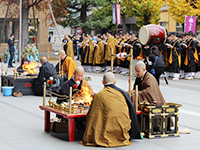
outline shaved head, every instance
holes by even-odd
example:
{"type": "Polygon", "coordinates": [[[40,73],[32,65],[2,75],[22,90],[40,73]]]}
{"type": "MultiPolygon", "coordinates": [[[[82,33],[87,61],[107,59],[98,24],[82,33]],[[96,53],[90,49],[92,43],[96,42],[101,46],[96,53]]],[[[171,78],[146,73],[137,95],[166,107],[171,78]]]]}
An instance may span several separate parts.
{"type": "Polygon", "coordinates": [[[74,81],[76,82],[77,81],[81,81],[83,79],[84,73],[84,68],[82,66],[78,66],[75,70],[74,75],[74,81]]]}
{"type": "Polygon", "coordinates": [[[143,61],[140,61],[136,63],[135,68],[136,75],[140,78],[142,78],[144,75],[146,71],[146,66],[143,61]]]}
{"type": "Polygon", "coordinates": [[[144,62],[142,61],[140,61],[136,63],[135,68],[137,67],[138,68],[142,69],[146,69],[146,66],[144,62]]]}
{"type": "Polygon", "coordinates": [[[40,60],[41,62],[46,63],[47,62],[47,58],[46,57],[42,57],[40,60]]]}
{"type": "Polygon", "coordinates": [[[82,66],[78,66],[75,70],[75,74],[78,72],[84,72],[84,68],[82,66]]]}
{"type": "Polygon", "coordinates": [[[111,83],[113,83],[114,84],[116,80],[115,79],[115,75],[113,73],[109,72],[107,73],[105,73],[103,77],[103,80],[104,84],[111,83]]]}
{"type": "Polygon", "coordinates": [[[63,50],[60,51],[61,55],[65,55],[65,51],[63,50]]]}

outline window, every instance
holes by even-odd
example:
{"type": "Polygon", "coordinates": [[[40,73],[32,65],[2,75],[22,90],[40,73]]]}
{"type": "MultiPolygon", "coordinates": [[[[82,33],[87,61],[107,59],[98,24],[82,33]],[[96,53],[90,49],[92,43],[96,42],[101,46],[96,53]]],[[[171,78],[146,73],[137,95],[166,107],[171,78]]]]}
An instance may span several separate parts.
{"type": "Polygon", "coordinates": [[[178,32],[182,32],[183,31],[183,27],[181,23],[176,23],[176,31],[178,32]]]}
{"type": "Polygon", "coordinates": [[[163,28],[167,28],[167,22],[160,22],[160,26],[165,27],[163,28]]]}

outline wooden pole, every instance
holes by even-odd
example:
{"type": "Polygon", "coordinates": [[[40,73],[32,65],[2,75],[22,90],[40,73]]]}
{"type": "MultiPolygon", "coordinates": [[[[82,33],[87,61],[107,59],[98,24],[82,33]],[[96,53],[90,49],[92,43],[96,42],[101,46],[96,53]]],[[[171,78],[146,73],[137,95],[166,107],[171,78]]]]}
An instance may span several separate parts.
{"type": "Polygon", "coordinates": [[[49,62],[49,47],[47,47],[47,59],[49,62]]]}
{"type": "Polygon", "coordinates": [[[44,82],[44,86],[43,95],[43,106],[45,106],[46,102],[45,103],[46,97],[46,82],[44,82]]]}
{"type": "Polygon", "coordinates": [[[136,85],[135,90],[135,110],[138,111],[138,85],[136,85]]]}
{"type": "Polygon", "coordinates": [[[69,97],[70,95],[69,102],[69,112],[67,113],[71,114],[71,107],[72,95],[72,87],[70,87],[70,92],[69,97]]]}
{"type": "Polygon", "coordinates": [[[61,48],[59,48],[59,77],[61,75],[60,70],[61,72],[61,48]]]}
{"type": "Polygon", "coordinates": [[[61,66],[62,70],[61,75],[62,78],[63,76],[63,66],[61,66]]]}
{"type": "Polygon", "coordinates": [[[131,47],[131,49],[130,53],[131,51],[130,56],[131,54],[130,59],[129,72],[129,94],[131,98],[131,93],[132,79],[132,69],[133,55],[133,50],[131,47]]]}
{"type": "Polygon", "coordinates": [[[112,74],[113,72],[113,57],[115,56],[112,56],[113,54],[113,48],[111,48],[111,70],[112,74]]]}
{"type": "Polygon", "coordinates": [[[16,72],[17,74],[16,70],[16,66],[15,65],[14,74],[14,79],[16,79],[16,72]]]}

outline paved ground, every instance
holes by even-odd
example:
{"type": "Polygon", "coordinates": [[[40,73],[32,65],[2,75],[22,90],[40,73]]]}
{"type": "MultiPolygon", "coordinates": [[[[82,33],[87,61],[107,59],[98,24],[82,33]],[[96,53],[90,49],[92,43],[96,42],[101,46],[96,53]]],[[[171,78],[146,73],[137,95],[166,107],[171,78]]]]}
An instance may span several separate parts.
{"type": "MultiPolygon", "coordinates": [[[[95,149],[100,150],[106,148],[98,147],[85,147],[79,144],[79,138],[77,137],[76,141],[71,143],[67,141],[67,134],[61,134],[47,133],[43,131],[44,125],[43,116],[44,118],[44,112],[39,109],[39,105],[42,105],[42,97],[33,96],[13,97],[4,97],[2,93],[0,93],[0,150],[51,150],[86,149],[95,149]]],[[[133,144],[129,146],[124,147],[110,148],[116,150],[131,149],[142,150],[146,149],[163,150],[194,150],[199,149],[200,145],[199,140],[200,142],[200,131],[199,127],[200,123],[200,80],[197,79],[189,81],[184,80],[174,81],[169,81],[169,85],[166,85],[163,79],[161,79],[161,85],[160,87],[164,97],[167,102],[171,102],[178,103],[184,105],[180,109],[179,128],[187,128],[191,129],[191,134],[183,134],[179,137],[159,138],[151,139],[133,140],[133,144]]],[[[101,82],[103,73],[98,74],[92,73],[85,73],[85,76],[88,76],[92,77],[92,81],[89,82],[94,90],[99,91],[103,88],[101,82]]],[[[123,76],[116,74],[117,82],[117,86],[118,86],[126,90],[128,89],[128,76],[123,76]]],[[[4,72],[7,68],[7,64],[3,64],[4,68],[4,72]]],[[[11,74],[13,69],[8,69],[9,74],[11,74]]],[[[19,63],[13,65],[19,66],[19,63]]]]}

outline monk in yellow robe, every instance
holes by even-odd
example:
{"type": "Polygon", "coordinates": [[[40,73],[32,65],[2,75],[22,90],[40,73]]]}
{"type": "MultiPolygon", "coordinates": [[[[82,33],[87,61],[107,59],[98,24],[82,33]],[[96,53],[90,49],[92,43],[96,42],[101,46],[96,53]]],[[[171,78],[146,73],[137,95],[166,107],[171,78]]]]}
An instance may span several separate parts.
{"type": "Polygon", "coordinates": [[[106,47],[105,52],[105,59],[106,71],[108,72],[110,70],[111,62],[111,49],[113,49],[113,54],[116,54],[116,46],[118,43],[118,42],[112,35],[112,33],[109,29],[106,33],[107,39],[108,37],[106,44],[105,42],[106,47]]]}
{"type": "Polygon", "coordinates": [[[83,40],[83,41],[79,44],[78,45],[80,49],[81,59],[81,65],[84,66],[85,65],[84,61],[85,59],[86,45],[87,43],[88,45],[89,40],[88,40],[86,35],[85,34],[84,32],[82,36],[83,40]]]}
{"type": "Polygon", "coordinates": [[[121,89],[114,85],[116,82],[114,74],[109,72],[104,75],[103,80],[104,89],[95,95],[86,118],[87,123],[85,132],[82,139],[81,144],[87,146],[96,146],[113,147],[131,145],[133,141],[130,141],[130,137],[140,139],[140,131],[138,126],[136,113],[134,107],[132,103],[129,95],[121,89]]]}
{"type": "MultiPolygon", "coordinates": [[[[73,59],[65,54],[65,51],[61,50],[61,62],[63,70],[63,74],[67,76],[68,79],[72,77],[74,72],[77,67],[77,66],[73,59]]],[[[59,68],[58,70],[59,67],[59,62],[56,67],[58,72],[59,68]]]]}
{"type": "Polygon", "coordinates": [[[66,55],[70,57],[74,60],[74,52],[73,45],[73,41],[72,41],[70,36],[66,36],[66,38],[68,42],[66,44],[66,55]]]}
{"type": "MultiPolygon", "coordinates": [[[[123,33],[120,33],[119,36],[118,40],[117,38],[116,38],[118,42],[118,45],[116,47],[117,50],[116,51],[117,54],[121,52],[122,46],[120,43],[124,43],[126,40],[123,33]]],[[[116,61],[118,67],[119,65],[119,71],[117,72],[121,73],[123,71],[121,66],[120,65],[120,59],[117,59],[116,61]]],[[[118,36],[117,35],[117,37],[118,37],[118,36]]]]}
{"type": "Polygon", "coordinates": [[[105,62],[104,55],[104,45],[101,38],[101,35],[97,35],[97,44],[95,45],[96,49],[94,51],[94,55],[93,64],[95,67],[95,69],[97,73],[101,72],[103,68],[101,67],[103,67],[105,62]]]}
{"type": "Polygon", "coordinates": [[[93,36],[91,35],[86,36],[88,37],[89,41],[89,42],[90,43],[86,44],[86,48],[85,57],[84,64],[86,64],[86,71],[92,72],[93,70],[94,72],[93,61],[93,56],[94,58],[93,53],[95,48],[94,45],[96,44],[94,40],[93,41],[93,36]]]}

